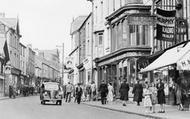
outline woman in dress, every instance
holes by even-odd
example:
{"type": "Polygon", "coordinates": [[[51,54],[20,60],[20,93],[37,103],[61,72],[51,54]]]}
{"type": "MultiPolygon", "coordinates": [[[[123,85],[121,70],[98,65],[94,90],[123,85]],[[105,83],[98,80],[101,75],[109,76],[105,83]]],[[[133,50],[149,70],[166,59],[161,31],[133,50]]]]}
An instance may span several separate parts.
{"type": "Polygon", "coordinates": [[[182,89],[179,84],[176,84],[176,103],[178,106],[178,110],[182,110],[183,111],[182,98],[182,89]]]}
{"type": "Polygon", "coordinates": [[[160,109],[159,113],[165,113],[165,109],[164,104],[166,103],[165,96],[164,88],[164,84],[160,78],[159,81],[159,82],[156,87],[157,87],[157,94],[158,104],[160,104],[160,109]]]}
{"type": "Polygon", "coordinates": [[[155,113],[155,106],[157,102],[157,89],[155,84],[153,82],[152,85],[150,89],[151,89],[151,94],[152,108],[152,113],[155,113]]]}
{"type": "Polygon", "coordinates": [[[113,99],[113,90],[114,92],[113,88],[112,83],[108,83],[108,92],[107,99],[108,103],[111,103],[112,105],[113,99]]]}
{"type": "Polygon", "coordinates": [[[152,106],[151,95],[151,91],[147,82],[146,85],[144,92],[144,105],[146,109],[146,113],[152,112],[151,111],[152,106]]]}

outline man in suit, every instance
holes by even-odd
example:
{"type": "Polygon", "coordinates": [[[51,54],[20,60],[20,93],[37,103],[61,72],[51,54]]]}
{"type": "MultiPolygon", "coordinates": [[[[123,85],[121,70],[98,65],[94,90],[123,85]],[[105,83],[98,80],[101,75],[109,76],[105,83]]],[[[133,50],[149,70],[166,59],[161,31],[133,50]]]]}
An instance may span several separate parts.
{"type": "Polygon", "coordinates": [[[76,94],[77,103],[80,104],[81,100],[82,93],[82,89],[80,85],[80,84],[79,82],[76,88],[76,92],[75,96],[76,94]]]}
{"type": "Polygon", "coordinates": [[[106,104],[106,97],[108,92],[108,88],[104,81],[105,80],[103,80],[99,88],[99,91],[101,95],[101,101],[103,105],[106,104]]]}

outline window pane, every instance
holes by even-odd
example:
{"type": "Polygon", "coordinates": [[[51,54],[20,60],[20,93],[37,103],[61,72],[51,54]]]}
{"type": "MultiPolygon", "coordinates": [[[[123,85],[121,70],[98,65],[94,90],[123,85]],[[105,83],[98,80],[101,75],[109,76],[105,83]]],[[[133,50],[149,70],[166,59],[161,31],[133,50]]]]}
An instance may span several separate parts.
{"type": "Polygon", "coordinates": [[[135,45],[140,45],[140,28],[139,27],[141,26],[137,25],[136,26],[136,38],[137,44],[135,45]]]}
{"type": "Polygon", "coordinates": [[[118,26],[117,36],[118,36],[117,42],[118,46],[117,44],[117,49],[123,48],[122,47],[122,23],[119,23],[118,26]]]}
{"type": "Polygon", "coordinates": [[[130,42],[132,46],[136,45],[136,38],[135,25],[130,25],[130,42]]]}
{"type": "Polygon", "coordinates": [[[129,44],[127,43],[128,41],[127,37],[128,39],[127,35],[128,29],[127,20],[124,20],[123,25],[122,23],[123,29],[123,37],[122,35],[123,39],[123,47],[125,47],[129,44]]]}
{"type": "Polygon", "coordinates": [[[102,37],[103,39],[102,35],[99,35],[99,45],[102,45],[102,39],[103,41],[102,37]]]}

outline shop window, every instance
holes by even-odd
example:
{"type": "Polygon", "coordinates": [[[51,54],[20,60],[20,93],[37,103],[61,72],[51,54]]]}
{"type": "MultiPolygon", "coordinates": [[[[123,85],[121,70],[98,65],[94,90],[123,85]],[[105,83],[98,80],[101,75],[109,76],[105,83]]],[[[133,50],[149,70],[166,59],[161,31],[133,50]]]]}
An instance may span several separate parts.
{"type": "Polygon", "coordinates": [[[90,80],[90,76],[91,72],[89,70],[88,75],[88,83],[90,80]]]}

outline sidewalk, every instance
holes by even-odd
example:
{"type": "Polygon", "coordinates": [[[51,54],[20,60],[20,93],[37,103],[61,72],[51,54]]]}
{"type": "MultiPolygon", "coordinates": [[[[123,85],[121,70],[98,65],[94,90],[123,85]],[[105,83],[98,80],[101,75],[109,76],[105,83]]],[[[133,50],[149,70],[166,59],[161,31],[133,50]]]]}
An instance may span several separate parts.
{"type": "Polygon", "coordinates": [[[8,96],[4,97],[6,96],[0,96],[0,100],[10,99],[9,98],[8,96]]]}
{"type": "Polygon", "coordinates": [[[87,104],[86,105],[100,108],[107,109],[114,111],[124,112],[125,113],[134,114],[147,117],[159,119],[190,119],[190,111],[179,111],[176,106],[172,106],[168,105],[164,106],[166,107],[166,112],[164,113],[157,113],[158,112],[160,108],[159,105],[156,105],[156,113],[149,113],[145,113],[145,107],[144,107],[142,102],[141,105],[142,106],[137,106],[134,102],[133,103],[131,98],[129,102],[128,102],[127,106],[122,106],[121,102],[119,101],[112,102],[114,103],[112,104],[102,105],[100,101],[83,102],[83,104],[87,104]]]}

